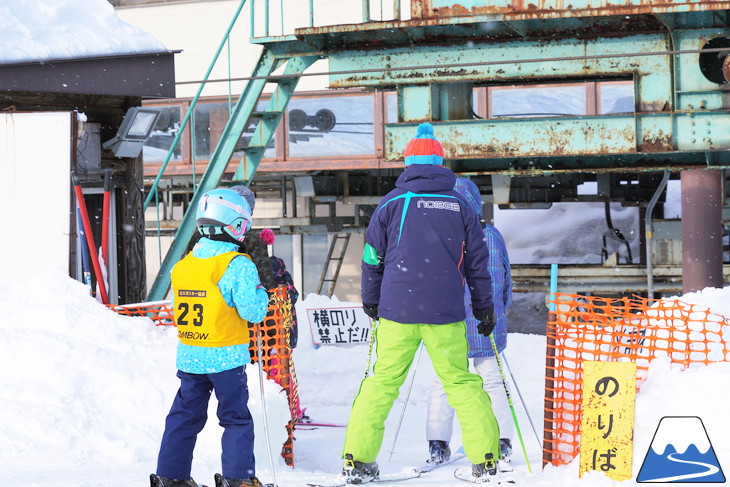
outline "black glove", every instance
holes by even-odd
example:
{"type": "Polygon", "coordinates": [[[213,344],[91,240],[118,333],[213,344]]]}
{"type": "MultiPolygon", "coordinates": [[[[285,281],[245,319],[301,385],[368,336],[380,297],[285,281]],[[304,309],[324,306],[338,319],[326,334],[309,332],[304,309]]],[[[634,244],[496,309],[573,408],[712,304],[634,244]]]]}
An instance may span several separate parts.
{"type": "Polygon", "coordinates": [[[367,316],[368,316],[373,320],[378,320],[378,307],[376,306],[371,306],[364,304],[363,305],[363,309],[367,316]]]}
{"type": "Polygon", "coordinates": [[[473,312],[474,316],[479,322],[477,325],[477,329],[478,333],[486,337],[488,337],[493,331],[496,325],[496,321],[493,309],[485,310],[481,310],[475,309],[473,312]]]}

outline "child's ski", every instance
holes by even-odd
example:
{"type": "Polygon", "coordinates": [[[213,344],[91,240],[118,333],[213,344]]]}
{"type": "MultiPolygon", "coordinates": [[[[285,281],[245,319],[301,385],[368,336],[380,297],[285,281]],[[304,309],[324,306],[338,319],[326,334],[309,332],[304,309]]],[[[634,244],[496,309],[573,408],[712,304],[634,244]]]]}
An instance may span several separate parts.
{"type": "MultiPolygon", "coordinates": [[[[398,472],[390,474],[381,474],[378,479],[373,480],[366,483],[381,484],[403,481],[419,477],[421,473],[419,469],[411,467],[405,468],[398,472]]],[[[307,485],[311,487],[341,487],[354,484],[347,484],[347,477],[339,475],[330,481],[316,482],[308,482],[307,485]]]]}
{"type": "Polygon", "coordinates": [[[465,466],[463,467],[458,467],[454,472],[454,477],[465,482],[476,484],[488,484],[493,486],[495,485],[507,487],[512,487],[516,485],[516,483],[509,473],[496,473],[498,474],[484,477],[474,477],[470,466],[465,466]]]}
{"type": "Polygon", "coordinates": [[[308,426],[317,427],[334,427],[343,428],[347,426],[348,425],[342,424],[328,423],[308,421],[304,421],[302,422],[298,422],[296,427],[301,426],[305,426],[310,427],[308,426]]]}
{"type": "Polygon", "coordinates": [[[307,416],[297,421],[297,426],[307,426],[330,427],[346,427],[346,424],[340,424],[336,423],[324,422],[313,420],[307,416]]]}
{"type": "MultiPolygon", "coordinates": [[[[150,477],[150,485],[152,485],[152,487],[164,487],[162,484],[162,480],[155,474],[151,474],[150,477]]],[[[207,485],[199,484],[195,484],[199,487],[207,487],[207,485]]]]}
{"type": "MultiPolygon", "coordinates": [[[[231,484],[220,474],[216,473],[214,477],[215,481],[215,487],[231,487],[231,484]]],[[[260,483],[259,485],[263,487],[277,487],[272,483],[260,483]]],[[[200,487],[204,487],[206,486],[202,486],[200,487]]]]}
{"type": "Polygon", "coordinates": [[[466,457],[466,454],[457,454],[450,456],[449,460],[439,463],[434,463],[428,462],[420,468],[421,473],[426,473],[446,465],[453,463],[462,459],[466,457]]]}

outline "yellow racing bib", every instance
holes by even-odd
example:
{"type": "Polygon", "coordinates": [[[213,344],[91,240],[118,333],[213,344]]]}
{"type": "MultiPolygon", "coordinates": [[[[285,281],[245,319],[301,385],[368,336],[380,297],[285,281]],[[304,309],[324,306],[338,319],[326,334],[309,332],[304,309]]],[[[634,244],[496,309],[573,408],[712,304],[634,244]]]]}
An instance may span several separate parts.
{"type": "Polygon", "coordinates": [[[171,284],[174,291],[174,316],[178,331],[178,337],[183,344],[207,347],[221,347],[249,343],[248,322],[240,317],[235,307],[228,306],[217,285],[232,259],[238,256],[250,257],[248,255],[235,252],[228,252],[213,257],[202,259],[193,256],[191,252],[175,265],[171,274],[171,284]]]}

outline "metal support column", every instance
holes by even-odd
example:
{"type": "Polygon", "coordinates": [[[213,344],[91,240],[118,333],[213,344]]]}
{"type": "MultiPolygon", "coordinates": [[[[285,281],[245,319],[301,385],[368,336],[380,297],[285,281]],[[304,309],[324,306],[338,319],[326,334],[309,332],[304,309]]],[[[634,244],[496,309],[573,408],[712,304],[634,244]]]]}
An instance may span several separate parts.
{"type": "Polygon", "coordinates": [[[681,173],[682,243],[683,293],[695,292],[707,287],[723,287],[722,246],[722,209],[723,203],[721,170],[690,170],[681,173]]]}

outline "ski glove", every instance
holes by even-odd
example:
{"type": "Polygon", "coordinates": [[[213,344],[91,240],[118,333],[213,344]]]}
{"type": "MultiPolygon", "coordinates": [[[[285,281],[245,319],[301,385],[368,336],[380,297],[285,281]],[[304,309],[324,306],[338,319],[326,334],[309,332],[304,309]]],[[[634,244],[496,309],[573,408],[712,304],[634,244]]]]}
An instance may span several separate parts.
{"type": "Polygon", "coordinates": [[[378,307],[376,306],[371,306],[364,304],[363,305],[363,309],[367,316],[368,316],[373,320],[378,320],[378,307]]]}
{"type": "Polygon", "coordinates": [[[473,312],[475,318],[479,320],[479,322],[477,325],[477,329],[478,333],[486,337],[488,337],[493,331],[496,325],[496,321],[493,309],[485,310],[481,310],[475,309],[473,312]]]}

